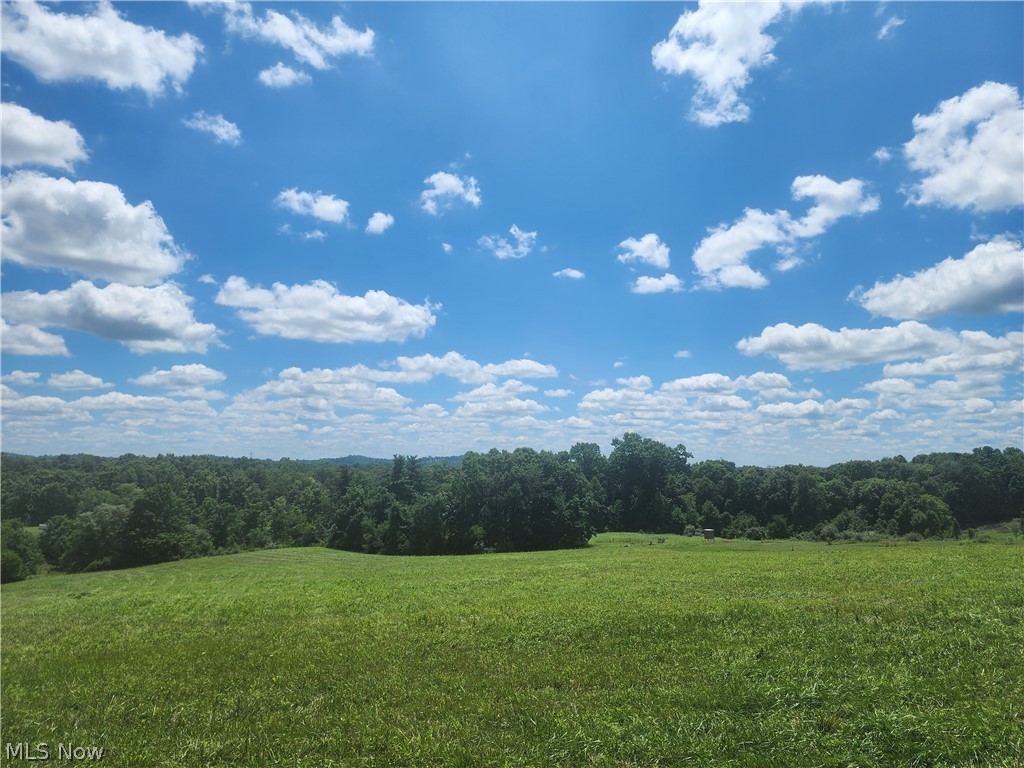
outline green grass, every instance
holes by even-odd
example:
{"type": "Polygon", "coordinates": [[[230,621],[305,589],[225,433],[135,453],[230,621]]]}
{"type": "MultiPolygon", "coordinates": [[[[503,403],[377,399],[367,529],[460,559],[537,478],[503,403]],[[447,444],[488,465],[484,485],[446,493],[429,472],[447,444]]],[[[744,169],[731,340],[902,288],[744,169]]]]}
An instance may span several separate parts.
{"type": "Polygon", "coordinates": [[[587,550],[460,557],[396,558],[314,549],[272,550],[106,573],[44,576],[2,587],[2,742],[75,743],[105,747],[105,766],[743,766],[1022,766],[1024,754],[1024,547],[1013,543],[926,542],[894,545],[732,542],[604,534],[587,550]]]}

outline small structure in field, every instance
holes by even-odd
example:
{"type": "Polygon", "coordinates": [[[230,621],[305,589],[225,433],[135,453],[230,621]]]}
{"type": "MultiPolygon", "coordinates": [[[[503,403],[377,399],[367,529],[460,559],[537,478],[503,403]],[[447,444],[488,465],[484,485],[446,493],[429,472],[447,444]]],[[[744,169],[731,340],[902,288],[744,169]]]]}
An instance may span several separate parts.
{"type": "Polygon", "coordinates": [[[705,540],[713,540],[715,535],[715,530],[710,528],[706,528],[702,530],[705,540]]]}

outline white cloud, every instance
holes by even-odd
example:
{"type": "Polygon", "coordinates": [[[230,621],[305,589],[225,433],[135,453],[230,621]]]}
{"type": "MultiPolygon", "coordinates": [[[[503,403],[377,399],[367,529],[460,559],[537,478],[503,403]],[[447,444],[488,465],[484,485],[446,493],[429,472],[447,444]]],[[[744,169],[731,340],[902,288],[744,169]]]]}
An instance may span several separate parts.
{"type": "Polygon", "coordinates": [[[80,133],[67,121],[50,121],[15,103],[5,102],[0,107],[2,114],[0,121],[0,144],[2,148],[2,164],[7,167],[33,164],[73,171],[74,162],[87,159],[84,140],[80,133]]]}
{"type": "Polygon", "coordinates": [[[629,389],[642,391],[650,389],[653,385],[652,381],[649,376],[643,375],[631,377],[624,377],[616,379],[616,383],[629,389]]]}
{"type": "Polygon", "coordinates": [[[573,391],[568,389],[550,389],[544,391],[543,395],[550,397],[567,397],[573,394],[573,391]]]}
{"type": "Polygon", "coordinates": [[[206,390],[206,387],[224,382],[226,374],[202,364],[194,364],[174,365],[168,370],[153,369],[148,373],[129,380],[131,383],[141,386],[168,390],[170,395],[203,399],[217,399],[227,397],[222,392],[206,390]]]}
{"type": "Polygon", "coordinates": [[[579,270],[572,268],[566,268],[552,273],[554,277],[558,277],[573,280],[580,280],[585,278],[585,273],[579,270]]]}
{"type": "Polygon", "coordinates": [[[262,17],[255,16],[250,2],[226,4],[225,19],[228,30],[249,37],[258,38],[290,50],[298,60],[320,70],[330,69],[330,60],[343,55],[354,55],[367,56],[373,52],[374,32],[367,27],[362,33],[350,27],[338,16],[332,17],[330,25],[323,29],[294,10],[289,17],[271,9],[265,10],[262,17]]]}
{"type": "Polygon", "coordinates": [[[497,377],[510,376],[521,378],[550,378],[558,376],[558,371],[553,365],[540,363],[529,359],[510,360],[500,363],[489,363],[483,365],[456,352],[451,351],[440,357],[429,354],[413,357],[400,356],[395,360],[400,371],[367,371],[376,381],[389,381],[425,382],[438,375],[444,375],[464,383],[480,383],[493,382],[497,377]]]}
{"type": "Polygon", "coordinates": [[[341,223],[345,221],[348,215],[349,203],[332,195],[325,195],[319,191],[311,193],[292,188],[281,191],[274,201],[276,205],[298,214],[311,216],[324,221],[335,223],[341,223]]]}
{"type": "Polygon", "coordinates": [[[238,315],[259,334],[322,342],[342,343],[360,341],[402,341],[411,337],[423,337],[436,321],[435,311],[441,305],[424,304],[414,305],[380,290],[370,290],[363,296],[351,296],[340,293],[336,287],[322,280],[289,286],[276,282],[270,290],[251,285],[242,277],[230,276],[221,288],[216,298],[218,304],[239,309],[238,315]]]}
{"type": "Polygon", "coordinates": [[[217,283],[215,278],[210,274],[205,274],[198,277],[198,282],[205,284],[212,285],[216,285],[217,283]]]}
{"type": "Polygon", "coordinates": [[[286,223],[278,227],[277,232],[279,234],[306,241],[321,241],[327,238],[327,234],[321,230],[315,229],[308,231],[297,231],[292,228],[290,224],[286,223]]]}
{"type": "Polygon", "coordinates": [[[1,382],[14,386],[32,386],[37,384],[41,374],[38,372],[27,372],[19,370],[15,370],[0,377],[1,382]]]}
{"type": "Polygon", "coordinates": [[[422,209],[431,215],[439,215],[444,210],[451,208],[455,202],[461,200],[475,207],[479,207],[482,201],[477,180],[473,177],[462,177],[446,172],[437,172],[423,181],[429,186],[421,192],[420,200],[422,209]]]}
{"type": "Polygon", "coordinates": [[[511,376],[521,378],[549,378],[558,376],[558,372],[554,365],[540,363],[530,359],[518,359],[496,364],[487,364],[483,366],[484,373],[491,376],[511,376]]]}
{"type": "Polygon", "coordinates": [[[697,9],[685,12],[679,18],[666,39],[656,44],[652,50],[653,65],[658,69],[673,75],[691,74],[699,84],[691,105],[691,119],[705,126],[715,126],[732,122],[743,122],[749,119],[750,109],[741,99],[741,92],[750,82],[750,71],[773,62],[776,39],[764,33],[766,29],[786,12],[796,13],[810,3],[800,2],[781,2],[777,0],[743,3],[712,2],[701,0],[697,9]]]}
{"type": "Polygon", "coordinates": [[[96,79],[113,89],[139,88],[152,97],[162,94],[167,84],[179,92],[190,76],[203,46],[193,35],[170,36],[162,31],[137,25],[126,20],[115,10],[109,0],[102,0],[89,14],[54,13],[35,2],[4,3],[1,11],[4,34],[3,53],[29,69],[41,80],[52,82],[96,79]]]}
{"type": "Polygon", "coordinates": [[[905,23],[905,19],[893,16],[887,20],[880,29],[877,36],[879,40],[890,39],[894,34],[895,30],[905,23]]]}
{"type": "Polygon", "coordinates": [[[790,213],[780,210],[770,213],[755,209],[746,209],[742,217],[730,226],[722,224],[710,231],[693,252],[693,261],[698,273],[703,276],[702,286],[710,288],[727,287],[761,288],[769,283],[763,274],[751,268],[747,262],[753,253],[766,246],[772,246],[786,257],[775,266],[782,271],[796,265],[791,250],[800,241],[821,235],[836,221],[847,216],[864,214],[879,209],[879,198],[865,194],[865,183],[857,178],[838,182],[824,176],[797,176],[792,185],[792,195],[795,200],[810,198],[815,203],[802,218],[794,218],[790,213]]]}
{"type": "Polygon", "coordinates": [[[33,172],[22,171],[2,179],[4,258],[28,266],[76,272],[89,277],[138,284],[155,283],[180,270],[188,256],[175,244],[162,219],[149,201],[134,206],[128,203],[119,188],[108,183],[53,178],[33,172]]]}
{"type": "Polygon", "coordinates": [[[305,370],[294,367],[282,370],[277,379],[237,397],[225,411],[226,417],[251,421],[254,417],[261,421],[267,412],[278,412],[289,417],[331,422],[341,420],[335,409],[348,409],[376,411],[403,411],[411,404],[411,400],[389,387],[378,387],[369,382],[356,380],[333,371],[321,369],[305,370]]]}
{"type": "Polygon", "coordinates": [[[677,292],[682,290],[682,282],[674,274],[668,273],[659,278],[644,276],[638,277],[630,288],[631,292],[638,294],[650,294],[668,292],[677,292]]]}
{"type": "Polygon", "coordinates": [[[442,246],[442,250],[447,254],[452,253],[453,248],[451,244],[443,241],[442,246]]]}
{"type": "Polygon", "coordinates": [[[529,232],[522,230],[513,224],[509,231],[515,241],[514,245],[505,238],[494,234],[481,237],[478,241],[479,245],[490,250],[498,259],[523,258],[528,255],[536,242],[537,232],[529,232]]]}
{"type": "Polygon", "coordinates": [[[692,357],[692,353],[687,350],[679,350],[674,353],[673,357],[679,359],[684,359],[692,357]]]}
{"type": "Polygon", "coordinates": [[[872,155],[879,163],[884,163],[889,162],[892,158],[892,153],[888,148],[883,146],[878,148],[872,155]]]}
{"type": "Polygon", "coordinates": [[[536,387],[514,379],[510,379],[500,384],[486,383],[467,392],[457,394],[450,399],[457,402],[483,402],[487,401],[494,402],[499,402],[518,395],[538,391],[536,387]]]}
{"type": "Polygon", "coordinates": [[[59,374],[51,374],[47,381],[47,386],[66,391],[104,389],[114,386],[100,378],[77,369],[70,372],[59,374]]]}
{"type": "Polygon", "coordinates": [[[6,320],[16,323],[25,323],[37,328],[54,326],[77,330],[120,342],[136,353],[159,352],[205,352],[210,344],[218,344],[216,327],[212,324],[198,323],[189,306],[192,300],[176,284],[168,283],[152,287],[131,286],[115,283],[99,288],[87,281],[78,281],[66,290],[42,294],[29,291],[4,293],[2,309],[6,320]]]}
{"type": "Polygon", "coordinates": [[[554,366],[527,359],[511,360],[500,363],[481,364],[451,350],[442,356],[427,354],[414,357],[398,356],[394,363],[383,368],[371,368],[361,364],[336,369],[317,369],[315,378],[321,382],[332,385],[356,381],[401,384],[420,384],[428,382],[439,376],[446,376],[462,383],[473,384],[493,383],[502,377],[533,378],[552,378],[558,376],[558,370],[554,366]]]}
{"type": "Polygon", "coordinates": [[[891,377],[940,375],[990,374],[1021,373],[1024,354],[1024,333],[1012,332],[1002,337],[994,337],[984,332],[974,331],[961,331],[955,348],[942,354],[937,354],[919,362],[890,363],[883,368],[884,376],[891,377]]]}
{"type": "Polygon", "coordinates": [[[227,120],[221,114],[213,115],[208,114],[204,111],[197,111],[189,118],[181,120],[184,125],[194,130],[212,135],[218,143],[226,143],[237,147],[241,142],[241,132],[237,125],[227,120]]]}
{"type": "Polygon", "coordinates": [[[25,324],[10,324],[4,319],[0,319],[0,341],[3,353],[13,355],[36,356],[70,356],[63,338],[57,335],[44,331],[37,327],[25,324]]]}
{"type": "Polygon", "coordinates": [[[911,357],[923,357],[951,349],[957,342],[952,332],[935,330],[918,322],[908,321],[897,326],[874,329],[844,329],[834,331],[817,324],[809,323],[797,327],[787,323],[766,327],[759,336],[742,339],[736,347],[745,355],[766,354],[776,357],[792,369],[838,370],[858,365],[911,357]]]}
{"type": "Polygon", "coordinates": [[[736,346],[745,355],[767,354],[777,358],[792,369],[840,370],[858,365],[886,362],[884,372],[887,377],[922,375],[932,372],[959,372],[971,370],[1007,370],[1019,366],[1024,345],[1024,333],[1011,333],[1003,337],[993,337],[984,332],[937,330],[916,321],[905,321],[898,325],[874,329],[856,329],[844,328],[834,331],[813,323],[796,326],[784,323],[765,328],[759,336],[742,339],[736,346]],[[892,363],[915,359],[925,359],[921,362],[892,363]]]}
{"type": "Polygon", "coordinates": [[[307,73],[293,69],[278,61],[273,67],[261,71],[257,78],[265,85],[272,88],[285,88],[297,85],[310,83],[312,79],[307,73]]]}
{"type": "Polygon", "coordinates": [[[456,410],[456,416],[473,419],[499,419],[517,417],[525,414],[547,412],[549,408],[532,399],[523,399],[518,395],[536,391],[537,388],[514,379],[510,379],[500,384],[487,383],[468,392],[459,393],[449,399],[464,404],[456,410]]]}
{"type": "Polygon", "coordinates": [[[1019,313],[1024,311],[1024,251],[1020,244],[1003,237],[997,237],[989,242],[977,245],[961,259],[948,258],[936,265],[908,277],[900,276],[886,283],[878,283],[861,295],[851,295],[874,315],[882,315],[898,319],[924,319],[947,313],[977,315],[1007,312],[1019,313]]]}
{"type": "Polygon", "coordinates": [[[773,266],[776,271],[785,272],[792,270],[803,263],[803,259],[794,255],[789,255],[777,261],[773,266]]]}
{"type": "Polygon", "coordinates": [[[379,211],[373,214],[368,221],[365,232],[369,234],[381,234],[391,227],[394,223],[394,218],[391,214],[387,214],[379,211]]]}
{"type": "Polygon", "coordinates": [[[940,104],[930,115],[916,115],[913,120],[915,136],[903,146],[909,168],[927,174],[910,192],[910,201],[918,205],[934,204],[985,211],[1006,209],[1024,204],[1024,110],[1019,92],[1013,85],[987,82],[940,104]]]}
{"type": "Polygon", "coordinates": [[[825,408],[821,403],[811,400],[805,400],[798,403],[787,402],[758,405],[757,412],[768,416],[778,418],[817,418],[825,415],[825,408]]]}
{"type": "Polygon", "coordinates": [[[645,263],[657,268],[667,270],[670,265],[670,249],[662,242],[656,233],[647,233],[639,239],[633,238],[628,238],[620,243],[618,247],[624,251],[617,256],[618,261],[624,263],[635,261],[645,263]]]}

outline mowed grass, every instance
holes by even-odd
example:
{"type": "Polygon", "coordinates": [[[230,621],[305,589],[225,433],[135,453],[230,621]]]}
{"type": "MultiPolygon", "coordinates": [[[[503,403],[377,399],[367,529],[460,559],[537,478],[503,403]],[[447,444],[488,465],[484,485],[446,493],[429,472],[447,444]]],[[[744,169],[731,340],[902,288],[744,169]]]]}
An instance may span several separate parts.
{"type": "Polygon", "coordinates": [[[1010,543],[924,542],[892,546],[732,542],[605,533],[587,550],[460,557],[398,558],[315,549],[271,550],[106,573],[40,577],[2,588],[2,741],[104,746],[106,766],[765,766],[1024,766],[1024,547],[1010,543]]]}

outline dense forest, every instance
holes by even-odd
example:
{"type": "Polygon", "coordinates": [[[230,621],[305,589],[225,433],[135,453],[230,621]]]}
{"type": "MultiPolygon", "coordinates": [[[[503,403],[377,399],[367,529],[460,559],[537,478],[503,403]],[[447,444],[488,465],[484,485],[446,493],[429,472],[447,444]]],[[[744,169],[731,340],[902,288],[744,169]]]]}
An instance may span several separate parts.
{"type": "Polygon", "coordinates": [[[46,563],[67,572],[120,568],[197,556],[277,546],[321,545],[366,553],[432,555],[583,547],[594,533],[607,530],[688,533],[711,527],[723,536],[759,539],[801,536],[827,540],[889,536],[948,537],[980,525],[1011,520],[1024,508],[1024,453],[1018,448],[979,448],[970,453],[942,453],[840,463],[825,468],[797,465],[762,468],[713,459],[693,464],[687,450],[627,432],[606,457],[595,443],[581,443],[558,453],[528,449],[465,454],[460,460],[425,460],[397,454],[391,461],[357,464],[170,455],[106,458],[84,455],[37,457],[2,454],[3,581],[22,579],[46,563]],[[43,525],[41,535],[28,528],[43,525]]]}

